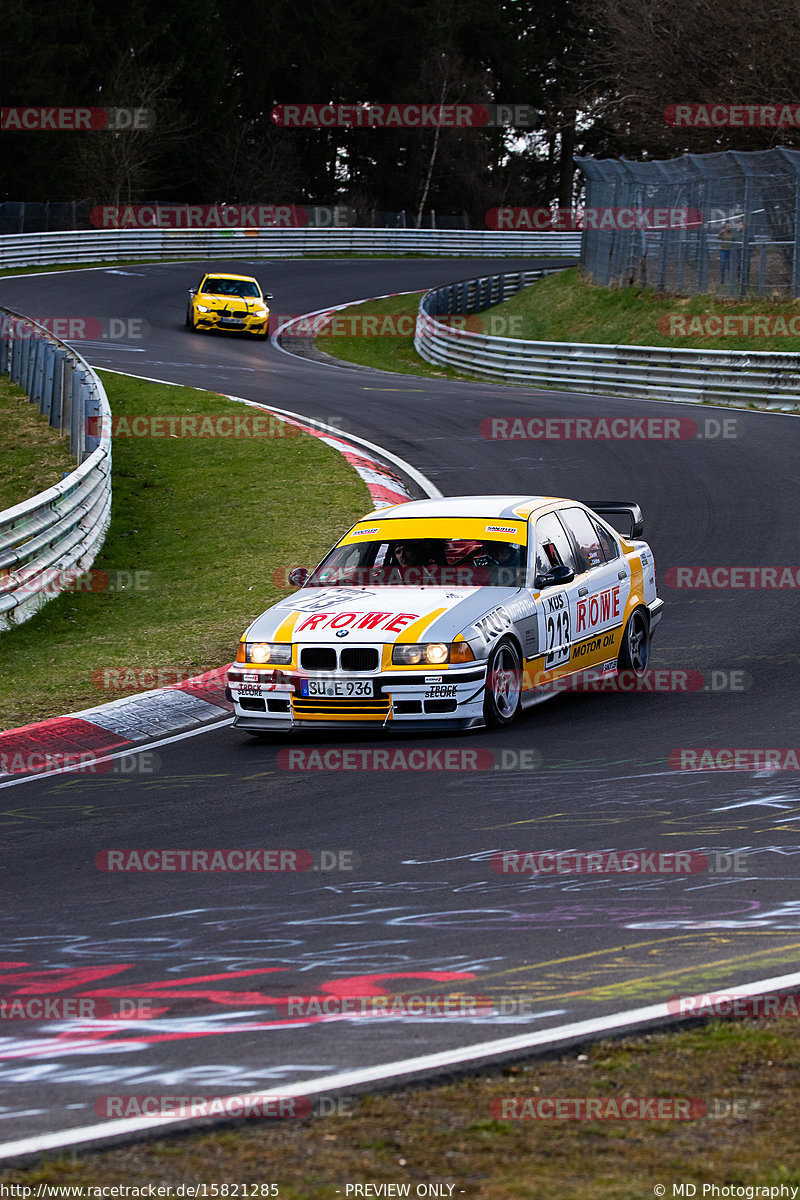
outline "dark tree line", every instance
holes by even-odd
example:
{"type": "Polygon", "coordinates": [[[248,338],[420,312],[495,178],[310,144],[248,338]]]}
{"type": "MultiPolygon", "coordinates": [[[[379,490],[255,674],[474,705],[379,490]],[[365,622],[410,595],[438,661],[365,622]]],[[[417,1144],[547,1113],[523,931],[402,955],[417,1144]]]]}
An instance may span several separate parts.
{"type": "Polygon", "coordinates": [[[0,200],[87,200],[96,205],[154,200],[201,203],[348,204],[360,210],[463,212],[479,227],[489,207],[570,204],[576,189],[575,154],[670,157],[684,152],[800,144],[796,130],[674,130],[663,119],[664,108],[677,102],[758,103],[795,100],[799,86],[792,56],[800,33],[800,0],[727,0],[500,0],[499,5],[471,0],[351,0],[345,5],[322,0],[312,5],[234,4],[213,0],[134,0],[112,8],[97,0],[0,0],[0,98],[4,106],[143,106],[157,112],[155,129],[129,132],[0,132],[0,200]],[[269,119],[274,104],[351,102],[488,102],[534,105],[539,117],[538,129],[279,129],[269,119]]]}

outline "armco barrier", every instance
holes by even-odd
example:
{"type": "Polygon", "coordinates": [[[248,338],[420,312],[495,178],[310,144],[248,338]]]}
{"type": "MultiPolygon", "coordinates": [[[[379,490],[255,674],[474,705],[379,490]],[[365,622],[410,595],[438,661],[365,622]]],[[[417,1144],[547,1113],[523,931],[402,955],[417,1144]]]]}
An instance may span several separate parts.
{"type": "Polygon", "coordinates": [[[0,374],[5,373],[23,388],[52,426],[69,435],[70,450],[80,465],[57,485],[0,514],[0,631],[28,619],[47,601],[70,586],[77,575],[91,566],[103,541],[110,520],[111,478],[110,410],[103,385],[82,357],[38,324],[8,309],[0,309],[0,374]],[[89,436],[87,429],[97,427],[100,436],[89,436]]]}
{"type": "Polygon", "coordinates": [[[448,256],[579,255],[581,233],[559,232],[517,232],[359,228],[249,228],[222,230],[191,230],[145,229],[101,231],[88,230],[0,236],[0,268],[61,263],[98,262],[132,259],[227,258],[293,257],[311,254],[362,253],[380,255],[424,254],[448,256]]]}
{"type": "Polygon", "coordinates": [[[480,378],[535,385],[559,390],[687,400],[693,402],[755,403],[789,410],[800,406],[800,354],[763,351],[738,352],[604,344],[529,341],[473,333],[436,320],[437,315],[483,311],[552,271],[532,271],[522,274],[486,276],[430,290],[421,299],[414,344],[422,358],[480,378]]]}

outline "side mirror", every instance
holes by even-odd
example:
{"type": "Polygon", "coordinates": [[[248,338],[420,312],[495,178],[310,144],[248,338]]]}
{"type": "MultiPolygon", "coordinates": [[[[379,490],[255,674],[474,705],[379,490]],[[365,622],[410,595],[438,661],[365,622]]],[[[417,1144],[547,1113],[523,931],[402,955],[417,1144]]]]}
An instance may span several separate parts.
{"type": "Polygon", "coordinates": [[[274,298],[274,294],[269,292],[264,292],[264,298],[267,299],[272,299],[274,298]]]}
{"type": "Polygon", "coordinates": [[[305,567],[298,567],[291,570],[288,575],[288,582],[295,587],[302,587],[306,582],[310,576],[310,572],[305,567]]]}
{"type": "Polygon", "coordinates": [[[193,288],[189,290],[189,296],[193,296],[197,294],[197,289],[193,288]]]}
{"type": "Polygon", "coordinates": [[[574,571],[569,567],[565,565],[554,566],[549,572],[537,574],[534,581],[535,587],[540,590],[550,586],[570,583],[574,578],[574,571]]]}

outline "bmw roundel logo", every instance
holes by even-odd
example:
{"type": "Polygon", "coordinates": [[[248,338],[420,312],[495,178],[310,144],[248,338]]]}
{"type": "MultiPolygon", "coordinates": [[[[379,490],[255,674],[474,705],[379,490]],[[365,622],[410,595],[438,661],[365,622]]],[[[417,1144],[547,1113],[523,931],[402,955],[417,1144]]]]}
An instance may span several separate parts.
{"type": "Polygon", "coordinates": [[[338,637],[343,637],[347,636],[349,631],[346,629],[337,630],[336,635],[338,637]]]}

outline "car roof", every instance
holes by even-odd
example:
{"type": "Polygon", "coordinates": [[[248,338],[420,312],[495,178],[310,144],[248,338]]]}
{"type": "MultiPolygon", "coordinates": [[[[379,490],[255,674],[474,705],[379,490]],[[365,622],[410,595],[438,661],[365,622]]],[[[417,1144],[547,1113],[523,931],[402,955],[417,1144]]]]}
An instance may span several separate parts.
{"type": "MultiPolygon", "coordinates": [[[[514,495],[478,495],[474,496],[440,497],[403,503],[375,510],[365,515],[371,519],[378,518],[382,520],[403,518],[454,517],[502,518],[508,520],[523,520],[536,511],[564,501],[564,498],[548,496],[514,495]]],[[[574,501],[565,501],[569,503],[579,503],[574,501]]]]}
{"type": "Polygon", "coordinates": [[[205,278],[210,277],[257,282],[256,278],[252,276],[243,275],[226,272],[216,271],[208,271],[204,277],[205,278]]]}

